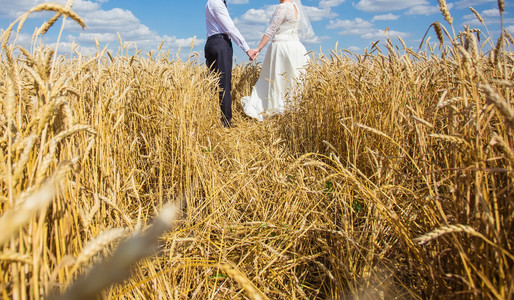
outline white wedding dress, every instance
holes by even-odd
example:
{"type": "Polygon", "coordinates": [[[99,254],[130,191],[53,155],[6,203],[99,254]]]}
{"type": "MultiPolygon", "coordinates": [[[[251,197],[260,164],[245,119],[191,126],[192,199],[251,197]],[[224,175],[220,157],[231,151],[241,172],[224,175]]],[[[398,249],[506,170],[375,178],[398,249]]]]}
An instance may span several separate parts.
{"type": "Polygon", "coordinates": [[[284,2],[277,7],[269,27],[265,34],[272,39],[271,44],[268,49],[263,63],[261,72],[257,82],[252,91],[251,96],[246,96],[241,99],[242,106],[245,114],[260,121],[269,116],[283,112],[287,105],[298,79],[309,60],[306,49],[299,39],[298,34],[298,19],[296,16],[295,4],[291,2],[284,2]]]}

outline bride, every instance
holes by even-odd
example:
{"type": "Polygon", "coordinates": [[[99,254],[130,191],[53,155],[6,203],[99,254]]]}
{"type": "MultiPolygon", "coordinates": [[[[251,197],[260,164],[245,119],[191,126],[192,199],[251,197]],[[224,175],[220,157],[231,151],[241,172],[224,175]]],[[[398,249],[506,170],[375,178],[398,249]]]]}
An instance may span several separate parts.
{"type": "Polygon", "coordinates": [[[252,90],[251,96],[242,97],[241,101],[244,111],[247,115],[260,121],[263,121],[265,117],[283,112],[297,79],[309,60],[306,49],[299,39],[299,37],[313,37],[314,33],[308,19],[304,13],[304,10],[300,0],[281,0],[274,14],[270,24],[256,50],[259,53],[272,38],[272,43],[267,51],[259,78],[252,90]]]}

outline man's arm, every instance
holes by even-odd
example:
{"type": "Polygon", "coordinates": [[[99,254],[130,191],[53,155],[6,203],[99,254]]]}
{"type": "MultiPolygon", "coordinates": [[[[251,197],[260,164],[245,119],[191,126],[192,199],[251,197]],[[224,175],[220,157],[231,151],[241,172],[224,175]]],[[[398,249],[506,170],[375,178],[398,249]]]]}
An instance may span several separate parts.
{"type": "Polygon", "coordinates": [[[250,49],[245,40],[239,31],[234,24],[234,23],[229,14],[228,10],[221,0],[215,1],[210,2],[211,6],[211,11],[213,15],[218,22],[218,23],[222,28],[239,47],[246,53],[251,57],[249,53],[250,49]]]}

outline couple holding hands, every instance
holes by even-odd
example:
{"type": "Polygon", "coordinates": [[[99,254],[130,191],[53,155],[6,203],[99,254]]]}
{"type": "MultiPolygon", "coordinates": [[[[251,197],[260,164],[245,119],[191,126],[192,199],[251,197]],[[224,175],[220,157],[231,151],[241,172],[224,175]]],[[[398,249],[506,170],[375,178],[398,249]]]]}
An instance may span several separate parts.
{"type": "Polygon", "coordinates": [[[260,121],[267,116],[283,112],[285,107],[288,95],[309,59],[306,49],[298,37],[313,37],[314,33],[300,0],[280,0],[271,21],[256,50],[250,49],[242,35],[236,27],[228,12],[225,0],[207,0],[206,10],[207,40],[205,47],[205,54],[206,62],[210,69],[220,73],[220,102],[222,113],[222,124],[230,128],[232,116],[231,83],[233,54],[232,41],[244,51],[253,62],[270,40],[271,44],[267,51],[258,81],[252,90],[251,96],[243,97],[241,101],[245,114],[260,121]]]}

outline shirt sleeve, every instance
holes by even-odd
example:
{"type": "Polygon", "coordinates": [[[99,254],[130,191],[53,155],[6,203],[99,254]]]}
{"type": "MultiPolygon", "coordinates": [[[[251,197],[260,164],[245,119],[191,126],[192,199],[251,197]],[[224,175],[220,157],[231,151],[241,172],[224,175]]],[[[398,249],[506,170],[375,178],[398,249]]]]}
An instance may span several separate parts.
{"type": "Polygon", "coordinates": [[[283,22],[285,18],[286,14],[286,9],[285,5],[279,5],[276,9],[269,26],[265,33],[265,35],[271,38],[275,35],[278,30],[280,26],[283,22]]]}
{"type": "Polygon", "coordinates": [[[228,10],[222,1],[212,1],[212,9],[211,11],[214,17],[218,22],[218,23],[222,28],[239,47],[246,53],[250,48],[243,37],[240,32],[236,27],[232,19],[229,14],[228,10]]]}

